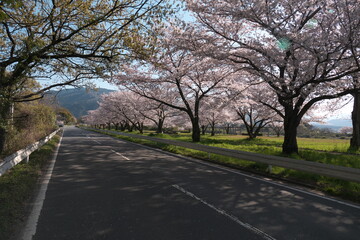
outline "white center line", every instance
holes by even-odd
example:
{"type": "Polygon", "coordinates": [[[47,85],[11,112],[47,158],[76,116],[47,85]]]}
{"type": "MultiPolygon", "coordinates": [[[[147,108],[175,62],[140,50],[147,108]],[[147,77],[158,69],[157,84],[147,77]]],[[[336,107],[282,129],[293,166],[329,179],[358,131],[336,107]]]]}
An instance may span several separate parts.
{"type": "Polygon", "coordinates": [[[88,135],[85,136],[89,139],[90,139],[95,142],[99,144],[101,144],[99,141],[92,139],[92,137],[88,135]]]}
{"type": "Polygon", "coordinates": [[[251,225],[240,220],[235,216],[234,216],[219,208],[218,208],[202,199],[198,197],[194,194],[177,185],[171,185],[178,190],[202,203],[221,214],[229,218],[237,223],[243,227],[249,230],[265,239],[270,240],[276,240],[276,239],[266,233],[251,225]]]}
{"type": "Polygon", "coordinates": [[[120,153],[116,152],[115,150],[111,149],[111,151],[120,156],[126,160],[131,160],[120,153]]]}

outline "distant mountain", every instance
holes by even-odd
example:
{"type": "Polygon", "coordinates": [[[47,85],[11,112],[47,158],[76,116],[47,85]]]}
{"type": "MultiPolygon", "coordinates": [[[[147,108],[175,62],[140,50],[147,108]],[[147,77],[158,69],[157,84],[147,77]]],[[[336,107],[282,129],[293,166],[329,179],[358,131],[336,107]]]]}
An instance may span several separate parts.
{"type": "Polygon", "coordinates": [[[320,128],[327,128],[331,129],[336,132],[337,131],[344,127],[352,127],[352,123],[351,119],[333,119],[328,121],[324,124],[316,123],[312,123],[313,126],[320,128]]]}
{"type": "Polygon", "coordinates": [[[350,127],[352,126],[352,122],[351,119],[332,119],[327,122],[328,125],[337,126],[346,127],[350,127]]]}
{"type": "Polygon", "coordinates": [[[107,94],[115,90],[111,90],[100,88],[96,90],[88,90],[84,88],[75,88],[73,89],[69,89],[58,91],[51,91],[50,94],[56,96],[56,100],[60,106],[65,108],[69,110],[77,119],[85,115],[87,115],[87,111],[94,110],[98,108],[98,102],[102,94],[107,94]]]}

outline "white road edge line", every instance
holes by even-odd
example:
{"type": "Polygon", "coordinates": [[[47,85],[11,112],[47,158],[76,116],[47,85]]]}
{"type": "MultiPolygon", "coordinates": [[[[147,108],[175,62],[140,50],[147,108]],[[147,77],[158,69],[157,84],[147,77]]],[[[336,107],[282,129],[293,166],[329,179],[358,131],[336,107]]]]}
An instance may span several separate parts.
{"type": "Polygon", "coordinates": [[[260,236],[265,239],[270,240],[276,240],[276,239],[266,233],[251,225],[242,221],[235,216],[230,214],[223,210],[219,208],[218,208],[202,199],[198,197],[194,194],[186,190],[178,185],[175,184],[171,186],[173,187],[187,195],[193,198],[209,207],[219,213],[229,218],[243,227],[260,236]]]}
{"type": "Polygon", "coordinates": [[[87,135],[83,135],[95,142],[99,144],[102,144],[98,141],[93,139],[92,138],[90,135],[86,134],[87,135]]]}
{"type": "Polygon", "coordinates": [[[116,150],[111,149],[111,151],[120,156],[126,160],[131,160],[120,153],[115,151],[116,150]]]}
{"type": "Polygon", "coordinates": [[[23,231],[21,240],[31,240],[36,233],[37,225],[43,205],[46,196],[46,192],[48,187],[48,185],[52,176],[53,169],[55,165],[62,139],[62,135],[59,142],[59,143],[45,175],[42,181],[40,189],[33,205],[33,207],[30,214],[23,231]]]}
{"type": "Polygon", "coordinates": [[[297,188],[274,182],[274,181],[263,179],[239,172],[238,172],[234,170],[225,168],[226,167],[215,166],[211,164],[203,162],[199,162],[196,160],[189,160],[192,161],[197,162],[197,163],[209,166],[229,172],[240,175],[257,180],[264,182],[269,183],[276,186],[283,187],[283,188],[299,192],[305,194],[315,197],[321,198],[326,200],[334,202],[354,208],[359,209],[360,209],[360,206],[345,202],[332,198],[324,196],[297,188]]]}

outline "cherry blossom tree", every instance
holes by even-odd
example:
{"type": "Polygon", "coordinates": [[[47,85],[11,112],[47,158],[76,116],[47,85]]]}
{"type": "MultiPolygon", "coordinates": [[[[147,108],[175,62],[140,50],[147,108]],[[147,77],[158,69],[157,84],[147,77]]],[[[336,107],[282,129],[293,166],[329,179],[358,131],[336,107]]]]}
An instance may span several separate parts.
{"type": "Polygon", "coordinates": [[[150,99],[144,99],[146,100],[145,105],[144,105],[147,110],[148,111],[142,111],[141,114],[147,119],[155,124],[156,128],[156,133],[163,133],[163,129],[166,123],[165,120],[167,120],[170,118],[178,115],[177,111],[175,111],[169,107],[161,103],[159,104],[160,103],[153,101],[148,100],[150,99]]]}
{"type": "Polygon", "coordinates": [[[84,121],[93,125],[107,125],[109,129],[113,125],[118,131],[119,127],[123,132],[126,128],[131,132],[134,128],[141,133],[143,133],[144,125],[149,125],[152,123],[156,125],[158,133],[162,133],[165,120],[178,114],[170,108],[155,101],[150,100],[132,92],[128,91],[117,91],[102,95],[99,104],[99,108],[94,111],[90,111],[88,116],[84,117],[84,121]],[[99,117],[102,118],[98,121],[95,119],[99,117]]]}
{"type": "Polygon", "coordinates": [[[262,129],[267,125],[272,122],[272,116],[268,114],[269,110],[263,105],[258,103],[247,103],[236,108],[236,112],[239,117],[239,118],[244,124],[247,132],[250,139],[252,139],[256,138],[259,134],[261,129],[262,129]]]}
{"type": "MultiPolygon", "coordinates": [[[[232,109],[237,115],[237,120],[241,120],[244,125],[248,135],[251,140],[257,137],[262,129],[275,120],[277,114],[273,110],[261,103],[261,101],[265,101],[269,102],[274,98],[274,94],[272,90],[268,88],[266,84],[257,82],[256,79],[252,79],[252,82],[257,84],[250,85],[244,89],[240,87],[236,86],[228,90],[230,101],[230,105],[232,109]]],[[[243,74],[241,78],[252,78],[247,74],[243,74]]]]}
{"type": "Polygon", "coordinates": [[[102,95],[101,100],[99,104],[99,109],[102,109],[107,117],[112,116],[119,116],[126,121],[123,121],[131,132],[134,127],[141,133],[143,133],[144,125],[146,119],[142,113],[144,111],[144,99],[137,95],[131,92],[125,91],[118,91],[116,92],[112,92],[108,94],[102,95]]]}
{"type": "Polygon", "coordinates": [[[110,95],[111,94],[106,94],[102,95],[100,99],[98,111],[101,112],[103,120],[104,119],[108,119],[108,125],[110,128],[111,124],[116,127],[114,128],[117,130],[120,128],[123,132],[126,128],[130,130],[130,125],[133,129],[133,126],[129,124],[129,123],[128,119],[124,117],[121,111],[121,106],[119,106],[121,102],[118,98],[118,97],[117,93],[113,93],[110,95]]]}
{"type": "Polygon", "coordinates": [[[127,128],[134,127],[128,123],[130,122],[122,115],[121,109],[120,102],[114,102],[115,96],[110,96],[104,93],[101,97],[99,103],[99,107],[95,110],[88,111],[88,114],[82,118],[82,121],[88,124],[97,128],[105,128],[106,124],[109,128],[113,124],[117,129],[119,128],[124,131],[127,128]]]}
{"type": "Polygon", "coordinates": [[[97,108],[99,109],[93,110],[88,111],[88,114],[82,118],[82,122],[83,121],[87,124],[97,128],[101,128],[101,127],[105,128],[106,124],[108,123],[106,119],[107,118],[103,118],[104,115],[101,109],[97,108]]]}
{"type": "MultiPolygon", "coordinates": [[[[139,97],[140,102],[138,110],[142,116],[148,120],[148,122],[153,123],[156,127],[156,133],[163,133],[163,129],[166,124],[166,120],[168,120],[173,117],[179,115],[178,111],[164,104],[144,97],[139,97]]],[[[165,92],[163,91],[159,91],[156,93],[153,95],[162,96],[161,99],[165,99],[170,96],[165,92]]],[[[172,99],[172,98],[166,100],[171,103],[172,99]]]]}
{"type": "Polygon", "coordinates": [[[230,111],[228,101],[228,97],[223,95],[224,96],[209,97],[205,98],[204,102],[201,107],[200,114],[200,118],[202,122],[203,134],[205,134],[205,132],[208,126],[210,127],[211,136],[215,136],[215,126],[228,121],[230,117],[230,111]]]}
{"type": "MultiPolygon", "coordinates": [[[[262,101],[260,102],[278,113],[284,121],[284,133],[283,153],[298,153],[297,138],[297,128],[303,117],[311,107],[319,101],[336,98],[354,92],[354,88],[350,76],[360,70],[358,50],[360,46],[360,10],[358,0],[332,0],[328,1],[310,0],[303,1],[287,0],[268,1],[258,0],[247,0],[243,1],[231,0],[187,0],[188,7],[194,14],[202,28],[197,31],[207,43],[212,45],[206,53],[217,58],[226,58],[235,63],[240,67],[267,84],[274,93],[278,104],[274,105],[270,102],[262,101]],[[210,41],[211,38],[219,39],[210,41]]],[[[360,89],[357,84],[355,89],[360,89]]]]}
{"type": "Polygon", "coordinates": [[[226,89],[226,83],[225,79],[230,77],[235,73],[234,68],[225,62],[204,56],[196,55],[187,49],[184,49],[178,41],[177,35],[181,35],[181,30],[176,28],[159,36],[158,51],[160,53],[153,57],[140,62],[131,66],[123,66],[123,74],[119,74],[111,80],[118,85],[142,96],[187,114],[192,125],[192,140],[196,142],[200,141],[200,136],[199,115],[201,104],[205,97],[219,94],[226,89]],[[158,96],[157,92],[165,92],[158,96]],[[176,32],[176,35],[172,33],[176,32]]]}
{"type": "Polygon", "coordinates": [[[167,122],[166,127],[171,129],[183,131],[190,133],[191,133],[192,125],[190,120],[187,114],[183,111],[179,111],[176,115],[167,120],[167,122]]]}
{"type": "Polygon", "coordinates": [[[283,124],[281,120],[274,120],[276,121],[272,121],[269,125],[269,126],[275,133],[277,137],[281,137],[280,136],[283,132],[283,124]]]}
{"type": "Polygon", "coordinates": [[[353,132],[353,128],[351,127],[342,127],[339,131],[340,133],[345,134],[351,134],[353,132]]]}

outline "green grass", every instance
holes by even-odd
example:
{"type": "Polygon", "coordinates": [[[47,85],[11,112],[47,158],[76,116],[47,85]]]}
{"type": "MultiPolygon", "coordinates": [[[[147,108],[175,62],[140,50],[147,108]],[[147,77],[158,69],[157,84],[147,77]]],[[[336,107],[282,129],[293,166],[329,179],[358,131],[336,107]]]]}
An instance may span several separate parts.
{"type": "Polygon", "coordinates": [[[33,152],[30,156],[30,160],[27,165],[24,161],[16,166],[0,177],[0,239],[8,239],[15,230],[14,227],[24,216],[24,211],[25,203],[29,200],[32,195],[39,177],[44,167],[55,149],[60,137],[57,135],[38,151],[33,152]]]}
{"type": "MultiPolygon", "coordinates": [[[[347,152],[350,144],[348,139],[334,139],[312,138],[298,138],[298,147],[301,149],[307,149],[324,151],[335,152],[347,152]]],[[[283,137],[259,137],[253,140],[249,141],[246,136],[234,135],[220,135],[212,137],[207,135],[206,134],[203,138],[202,142],[212,141],[216,142],[220,142],[227,143],[231,145],[246,144],[255,144],[276,147],[281,148],[283,141],[283,137]]]]}
{"type": "MultiPolygon", "coordinates": [[[[305,160],[356,168],[360,168],[360,155],[348,155],[346,152],[349,145],[348,140],[338,139],[320,139],[298,138],[299,147],[303,149],[299,151],[299,155],[293,155],[289,157],[305,160]],[[339,153],[332,153],[335,151],[339,153]]],[[[323,192],[349,200],[360,202],[360,183],[356,183],[304,172],[278,167],[272,167],[272,176],[295,181],[305,184],[310,185],[323,192]]],[[[250,140],[244,136],[234,135],[222,135],[214,136],[204,135],[200,143],[203,144],[218,147],[258,153],[271,155],[282,156],[281,150],[282,138],[270,137],[261,137],[256,139],[250,140]]],[[[246,170],[263,174],[267,174],[267,165],[219,155],[211,154],[209,160],[209,154],[204,152],[163,144],[155,143],[150,141],[116,135],[112,136],[162,149],[171,152],[197,158],[215,162],[246,170]]],[[[155,137],[191,142],[191,134],[163,134],[145,133],[144,135],[155,137]]]]}

